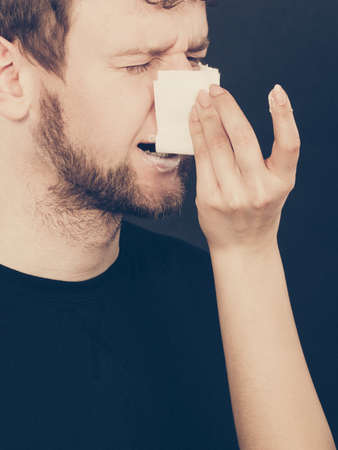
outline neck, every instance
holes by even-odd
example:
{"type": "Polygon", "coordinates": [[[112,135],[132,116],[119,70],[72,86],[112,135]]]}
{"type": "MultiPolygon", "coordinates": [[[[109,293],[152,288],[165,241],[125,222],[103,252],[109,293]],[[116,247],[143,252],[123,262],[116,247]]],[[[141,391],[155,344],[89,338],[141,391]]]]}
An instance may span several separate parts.
{"type": "Polygon", "coordinates": [[[30,182],[22,183],[12,182],[10,186],[6,184],[3,177],[1,184],[0,201],[0,264],[4,265],[15,270],[39,277],[65,281],[84,281],[99,275],[109,268],[118,259],[119,249],[120,229],[123,215],[114,216],[91,210],[81,210],[74,208],[70,201],[58,201],[51,195],[47,185],[42,189],[41,184],[35,190],[30,182]]]}

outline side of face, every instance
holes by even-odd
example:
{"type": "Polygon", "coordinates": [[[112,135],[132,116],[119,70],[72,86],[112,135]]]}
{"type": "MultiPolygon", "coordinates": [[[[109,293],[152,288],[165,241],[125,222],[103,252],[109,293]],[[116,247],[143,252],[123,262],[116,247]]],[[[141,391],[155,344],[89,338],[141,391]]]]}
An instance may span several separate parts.
{"type": "MultiPolygon", "coordinates": [[[[139,183],[146,185],[149,181],[153,183],[154,176],[142,166],[135,154],[138,142],[148,141],[149,135],[156,135],[157,130],[154,103],[153,81],[157,79],[157,70],[191,70],[196,68],[190,57],[203,57],[207,54],[205,50],[195,54],[187,54],[189,44],[200,40],[208,34],[205,1],[188,2],[170,10],[158,9],[142,0],[117,0],[113,2],[105,0],[92,1],[85,0],[75,13],[73,28],[68,42],[69,62],[67,73],[67,86],[62,99],[66,114],[68,115],[69,135],[81,142],[85,140],[89,148],[93,150],[96,160],[107,167],[112,167],[117,161],[128,161],[137,172],[139,183]],[[163,44],[176,42],[175,46],[161,59],[144,55],[126,56],[115,56],[122,50],[137,47],[162,46],[163,44]],[[125,67],[152,63],[147,71],[135,73],[125,67]]],[[[161,181],[158,176],[157,183],[161,181]]]]}
{"type": "MultiPolygon", "coordinates": [[[[184,194],[184,182],[193,168],[193,157],[184,157],[179,171],[167,173],[161,173],[145,162],[137,147],[138,142],[145,142],[157,133],[154,100],[153,81],[157,79],[157,70],[197,70],[192,58],[205,58],[206,49],[194,54],[188,51],[191,43],[199,42],[208,35],[208,27],[205,2],[188,0],[176,7],[168,10],[151,5],[142,0],[83,0],[75,5],[71,28],[67,41],[67,63],[65,83],[41,70],[39,80],[46,89],[40,89],[40,122],[33,123],[40,138],[35,143],[41,147],[39,151],[43,157],[43,148],[48,148],[51,158],[59,169],[64,167],[68,160],[76,160],[80,169],[77,174],[72,166],[66,167],[64,171],[71,174],[68,181],[83,187],[82,191],[73,193],[77,198],[82,197],[88,209],[94,207],[115,213],[129,213],[151,218],[163,212],[173,213],[181,208],[184,194]],[[138,46],[143,48],[168,46],[172,49],[159,57],[140,54],[119,56],[122,50],[129,50],[138,46]],[[96,203],[91,200],[104,192],[106,196],[96,203]],[[89,184],[94,174],[97,180],[96,187],[89,184]],[[148,70],[132,67],[148,64],[148,70]],[[91,199],[85,197],[90,189],[93,195],[91,199]],[[49,135],[48,142],[41,139],[49,135]]],[[[62,187],[58,190],[70,194],[75,190],[62,187]]],[[[31,112],[35,121],[35,105],[31,112]]],[[[62,178],[62,169],[58,173],[62,178]]]]}

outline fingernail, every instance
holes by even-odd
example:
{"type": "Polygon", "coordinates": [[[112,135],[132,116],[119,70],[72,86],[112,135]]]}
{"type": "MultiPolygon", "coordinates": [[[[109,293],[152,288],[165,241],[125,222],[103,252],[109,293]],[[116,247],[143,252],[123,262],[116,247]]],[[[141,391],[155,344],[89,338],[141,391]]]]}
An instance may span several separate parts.
{"type": "Polygon", "coordinates": [[[279,84],[276,84],[273,90],[272,91],[272,95],[273,99],[279,106],[283,106],[285,105],[287,101],[287,97],[286,94],[282,88],[279,84]]]}
{"type": "Polygon", "coordinates": [[[220,95],[224,93],[224,89],[219,86],[214,84],[210,87],[209,91],[210,95],[214,97],[220,95]]]}
{"type": "Polygon", "coordinates": [[[199,117],[195,106],[193,106],[191,113],[191,120],[194,122],[199,122],[199,117]]]}
{"type": "Polygon", "coordinates": [[[209,95],[207,91],[203,90],[201,90],[198,96],[198,101],[200,105],[204,108],[206,108],[210,106],[211,104],[211,100],[209,95]]]}

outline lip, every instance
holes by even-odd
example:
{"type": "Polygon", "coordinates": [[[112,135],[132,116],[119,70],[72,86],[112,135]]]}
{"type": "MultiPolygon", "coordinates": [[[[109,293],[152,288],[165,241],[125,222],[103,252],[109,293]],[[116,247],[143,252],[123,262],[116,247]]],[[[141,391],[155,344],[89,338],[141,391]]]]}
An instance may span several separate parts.
{"type": "Polygon", "coordinates": [[[174,157],[167,159],[159,160],[161,159],[156,159],[150,156],[149,156],[140,149],[136,147],[137,152],[142,158],[144,162],[160,171],[161,172],[169,172],[173,171],[177,169],[180,163],[181,159],[181,155],[178,155],[174,157]]]}

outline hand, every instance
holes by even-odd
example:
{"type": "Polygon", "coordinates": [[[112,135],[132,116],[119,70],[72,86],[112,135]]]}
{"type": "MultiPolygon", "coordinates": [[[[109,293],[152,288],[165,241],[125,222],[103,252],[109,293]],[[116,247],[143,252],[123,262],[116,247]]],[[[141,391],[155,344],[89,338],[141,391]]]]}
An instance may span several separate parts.
{"type": "MultiPolygon", "coordinates": [[[[197,179],[196,196],[195,202],[198,210],[198,220],[209,246],[209,250],[236,248],[257,249],[277,243],[277,236],[282,209],[289,194],[295,185],[297,165],[300,151],[300,138],[289,99],[283,90],[286,104],[280,105],[271,97],[276,88],[270,92],[269,96],[274,132],[274,140],[271,156],[264,160],[255,132],[234,98],[229,92],[213,84],[210,88],[210,95],[204,90],[205,108],[196,102],[191,114],[189,126],[194,147],[197,179]]],[[[203,90],[197,98],[203,100],[203,90]]]]}

